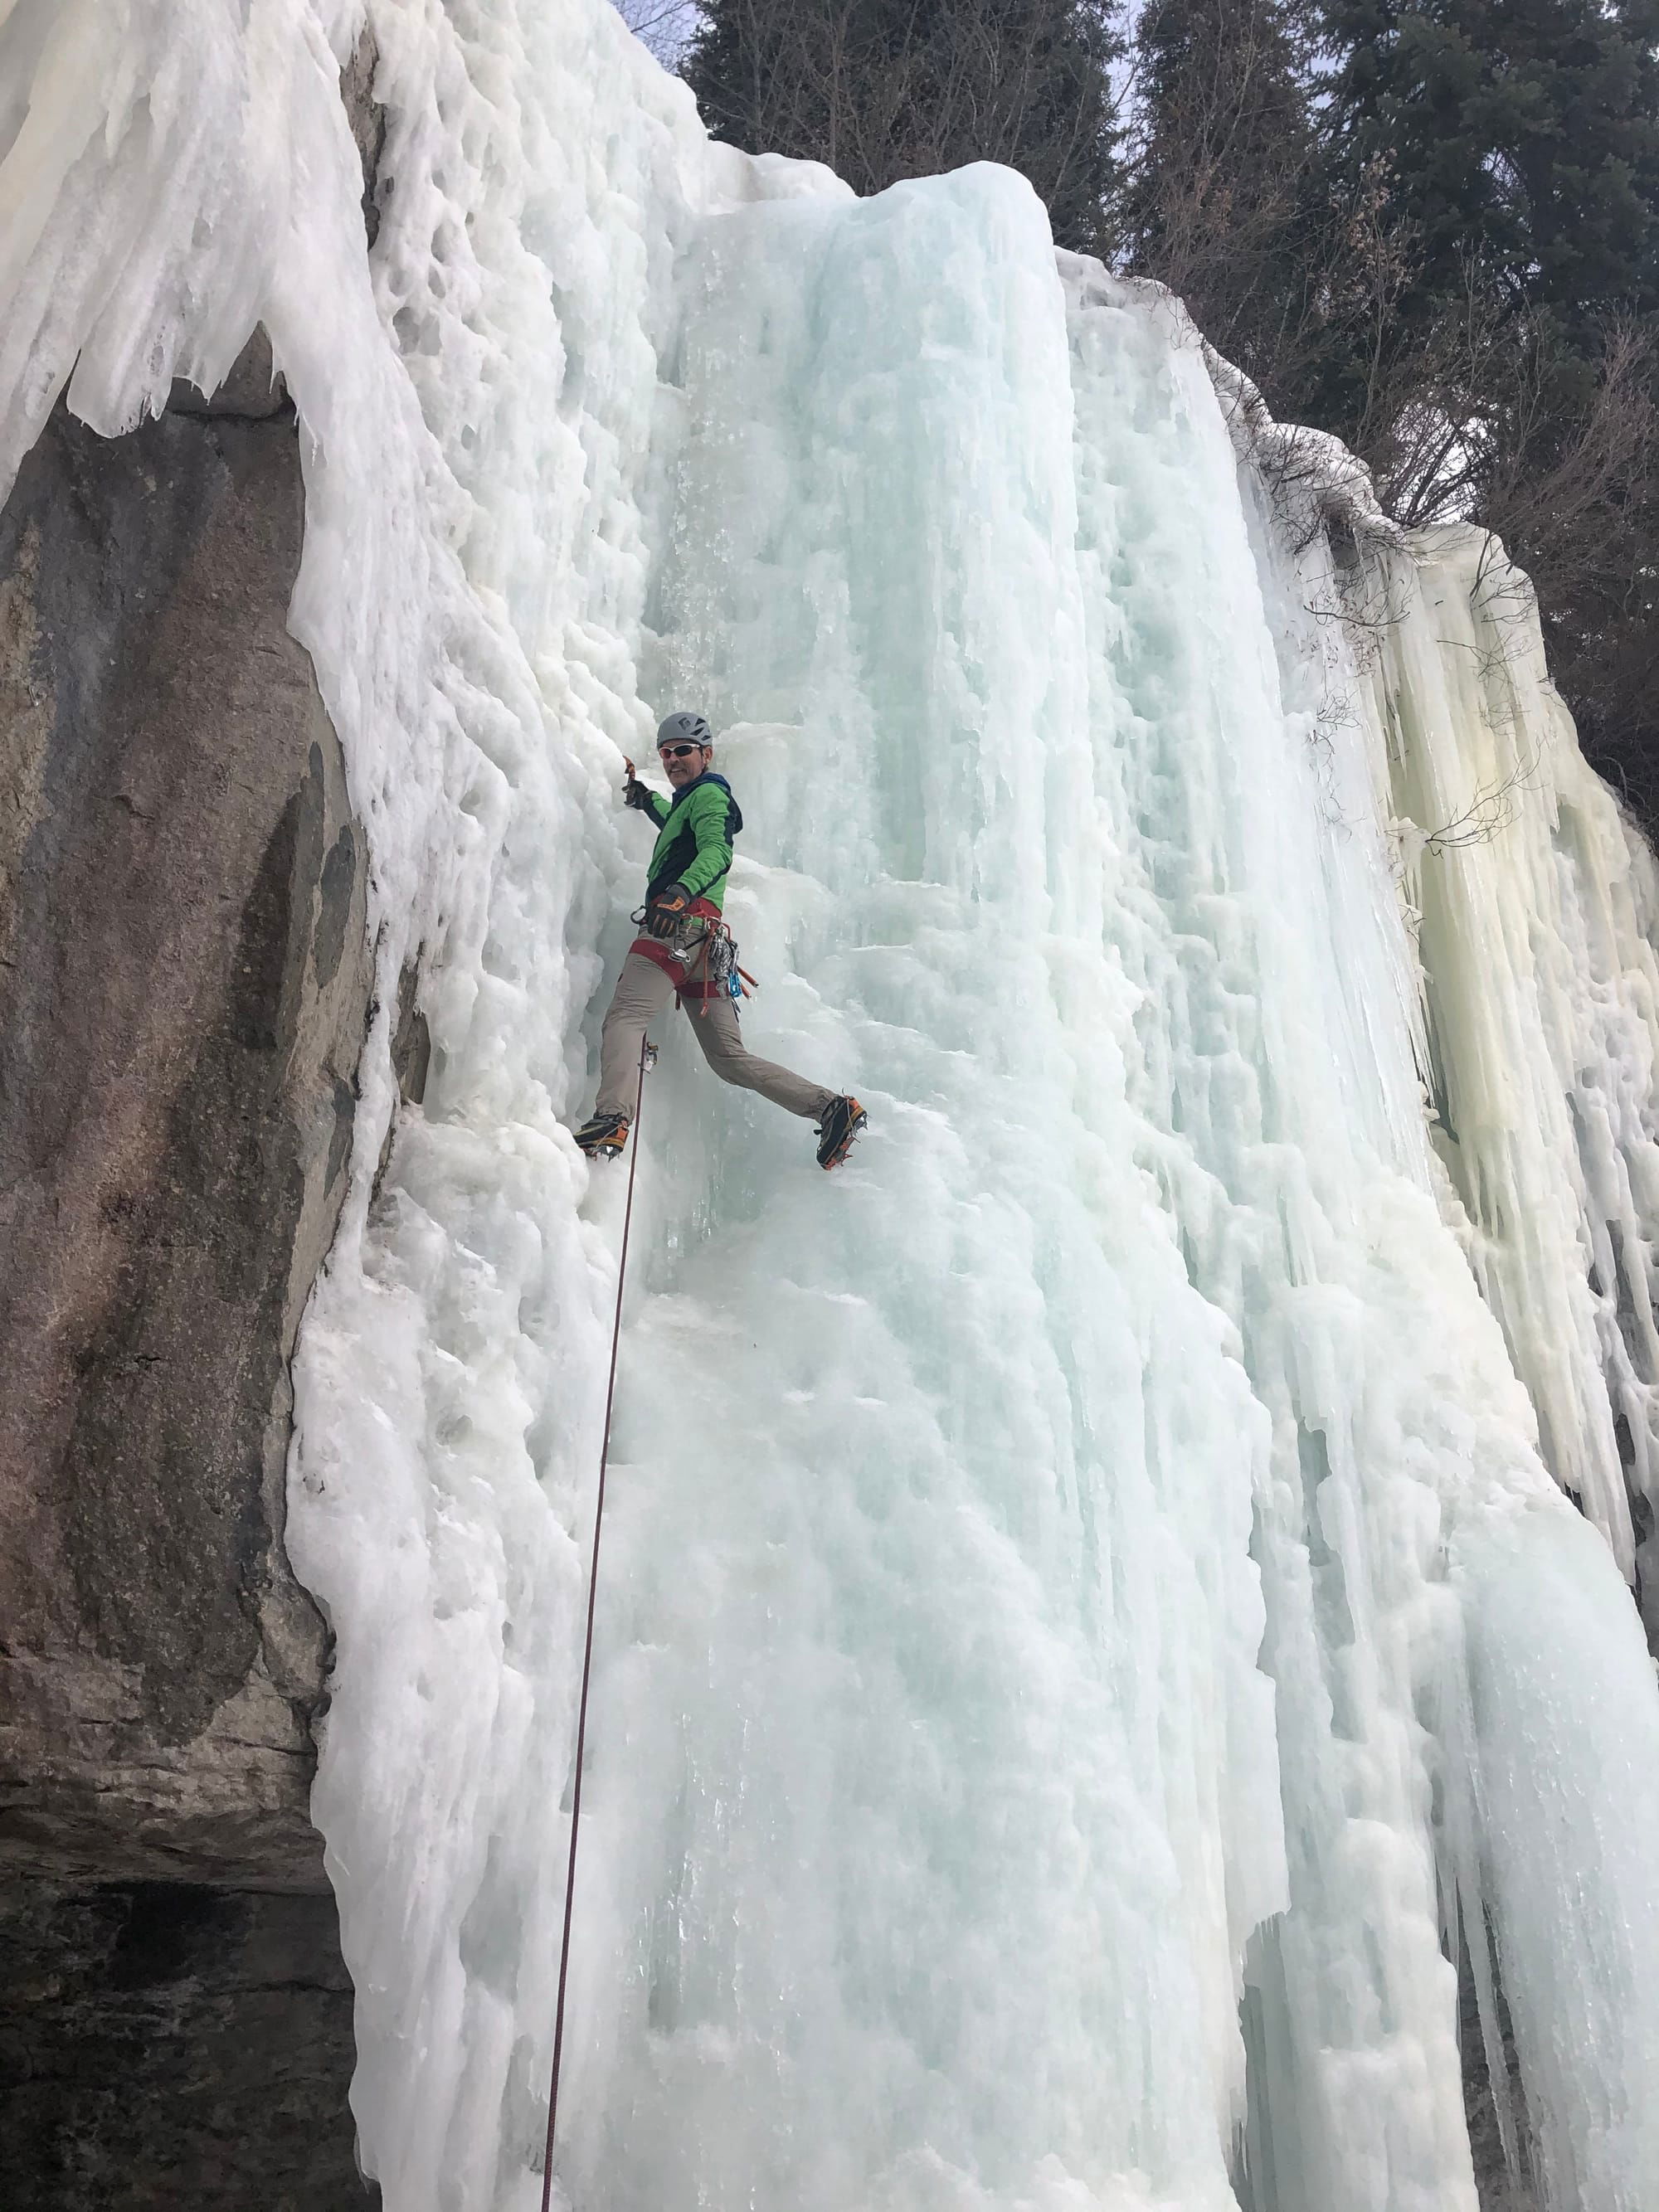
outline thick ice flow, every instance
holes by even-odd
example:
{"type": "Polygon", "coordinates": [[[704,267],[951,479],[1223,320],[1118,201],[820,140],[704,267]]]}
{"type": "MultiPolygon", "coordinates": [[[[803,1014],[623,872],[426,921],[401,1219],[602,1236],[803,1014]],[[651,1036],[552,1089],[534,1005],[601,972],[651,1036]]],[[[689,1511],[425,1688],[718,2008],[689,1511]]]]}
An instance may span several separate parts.
{"type": "Polygon", "coordinates": [[[1410,573],[1395,566],[1383,586],[1399,611],[1372,677],[1392,755],[1404,880],[1422,946],[1436,1141],[1472,1222],[1471,1256],[1536,1407],[1546,1461],[1603,1532],[1628,1573],[1638,1542],[1628,1498],[1639,1499],[1650,1536],[1659,1470],[1651,1249],[1656,1196],[1654,1076],[1659,998],[1653,943],[1653,858],[1580,756],[1569,718],[1547,680],[1529,586],[1492,541],[1465,530],[1426,533],[1410,573]]]}
{"type": "Polygon", "coordinates": [[[390,2212],[523,2212],[539,2203],[583,1595],[623,1188],[573,1146],[646,848],[617,792],[669,708],[708,713],[747,817],[726,909],[762,989],[744,1019],[758,1049],[861,1097],[872,1127],[843,1170],[818,1174],[809,1127],[712,1082],[677,1015],[645,1091],[592,1712],[555,2201],[602,2212],[1476,2212],[1463,2073],[1495,2068],[1502,2125],[1546,2212],[1646,2212],[1659,2197],[1659,1917],[1648,1858],[1659,1810],[1659,1692],[1625,1581],[1650,1561],[1656,1468],[1654,862],[1577,754],[1519,579],[1474,532],[1405,544],[1340,451],[1276,430],[1164,295],[1061,256],[1024,183],[986,167],[857,201],[825,171],[708,145],[690,104],[597,0],[258,1],[246,12],[132,3],[0,15],[0,404],[9,469],[58,393],[113,434],[186,374],[211,385],[263,320],[301,417],[308,536],[292,621],[313,653],[370,841],[378,981],[346,1216],[302,1334],[289,1546],[338,1638],[315,1799],[357,1993],[361,2151],[390,2212]],[[368,27],[386,128],[372,255],[337,71],[368,27]],[[390,1032],[413,993],[434,1042],[424,1100],[398,1103],[390,1032]],[[1459,2051],[1459,1972],[1480,1996],[1481,2052],[1459,2051]]]}
{"type": "Polygon", "coordinates": [[[1474,1524],[1458,1540],[1455,1559],[1465,1616],[1475,1758],[1460,1780],[1474,1792],[1488,1910],[1492,1913],[1536,2141],[1544,2203],[1641,2211],[1659,2173],[1659,2124],[1650,2090],[1659,2055],[1650,1995],[1659,1958],[1652,1916],[1630,1907],[1651,1887],[1651,1838],[1659,1818],[1659,1735],[1651,1703],[1652,1665],[1632,1613],[1607,1607],[1604,1550],[1584,1524],[1530,1514],[1474,1524]]]}
{"type": "Polygon", "coordinates": [[[1265,1432],[1219,1315],[1195,1297],[1132,1153],[1119,1051],[1128,1006],[1101,929],[1102,814],[1089,751],[1065,319],[1040,210],[1015,179],[988,169],[863,205],[810,201],[742,210],[708,224],[685,272],[676,368],[685,398],[669,476],[676,512],[724,518],[718,542],[679,528],[649,606],[659,695],[703,698],[765,841],[735,875],[728,910],[767,984],[750,1024],[778,1055],[859,1091],[878,1127],[839,1183],[810,1174],[802,1128],[710,1092],[682,1052],[651,1081],[646,1248],[662,1255],[627,1346],[615,1542],[621,1630],[599,1680],[593,1773],[598,1940],[583,1957],[585,2123],[573,2132],[573,2193],[629,2204],[1048,2202],[1064,2182],[1110,2203],[1146,2182],[1161,2202],[1226,2203],[1225,2157],[1242,2091],[1237,1978],[1243,1936],[1283,1898],[1269,1687],[1254,1665],[1262,1620],[1249,1529],[1265,1432]]]}

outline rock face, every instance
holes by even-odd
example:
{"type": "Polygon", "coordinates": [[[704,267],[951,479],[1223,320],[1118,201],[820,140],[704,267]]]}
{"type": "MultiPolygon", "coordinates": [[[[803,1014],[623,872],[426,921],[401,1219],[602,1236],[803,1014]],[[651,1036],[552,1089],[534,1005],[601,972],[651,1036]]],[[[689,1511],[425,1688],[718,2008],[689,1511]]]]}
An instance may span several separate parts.
{"type": "Polygon", "coordinates": [[[38,2212],[93,2206],[125,2212],[175,2212],[175,2208],[262,2206],[281,2212],[372,2206],[374,2198],[356,2178],[343,2090],[353,2062],[349,1985],[339,1960],[332,1898],[156,1884],[82,1886],[64,1893],[40,1881],[0,1887],[0,1946],[6,1964],[0,2006],[0,2057],[7,2079],[0,2101],[0,2163],[7,2175],[7,2204],[38,2212]]]}
{"type": "Polygon", "coordinates": [[[362,832],[349,817],[338,744],[284,616],[301,555],[302,498],[295,422],[257,339],[214,402],[190,397],[125,439],[100,441],[58,410],[0,514],[0,1332],[9,1356],[0,1412],[0,2032],[7,2203],[13,2207],[362,2207],[347,2112],[351,2004],[307,1793],[326,1639],[282,1551],[289,1359],[301,1310],[338,1218],[370,983],[362,832]]]}

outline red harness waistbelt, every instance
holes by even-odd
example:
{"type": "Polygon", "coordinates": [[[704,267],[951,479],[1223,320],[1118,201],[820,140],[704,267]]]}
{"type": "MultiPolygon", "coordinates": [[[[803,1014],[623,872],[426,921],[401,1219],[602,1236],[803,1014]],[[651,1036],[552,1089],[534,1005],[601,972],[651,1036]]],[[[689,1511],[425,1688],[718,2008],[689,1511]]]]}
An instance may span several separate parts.
{"type": "MultiPolygon", "coordinates": [[[[718,994],[720,987],[703,983],[689,985],[684,979],[689,972],[686,963],[675,956],[665,943],[643,933],[635,939],[630,950],[653,961],[674,980],[682,998],[703,998],[718,994]]],[[[688,916],[709,921],[720,921],[720,910],[701,896],[692,902],[688,916]]]]}

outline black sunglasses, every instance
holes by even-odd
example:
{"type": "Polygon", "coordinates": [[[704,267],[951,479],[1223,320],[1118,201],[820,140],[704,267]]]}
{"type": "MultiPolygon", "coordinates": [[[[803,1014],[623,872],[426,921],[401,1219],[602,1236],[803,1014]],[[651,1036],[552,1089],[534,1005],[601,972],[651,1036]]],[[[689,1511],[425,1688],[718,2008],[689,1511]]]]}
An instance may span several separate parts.
{"type": "Polygon", "coordinates": [[[659,748],[661,757],[665,759],[685,759],[705,749],[698,744],[684,744],[659,748]]]}

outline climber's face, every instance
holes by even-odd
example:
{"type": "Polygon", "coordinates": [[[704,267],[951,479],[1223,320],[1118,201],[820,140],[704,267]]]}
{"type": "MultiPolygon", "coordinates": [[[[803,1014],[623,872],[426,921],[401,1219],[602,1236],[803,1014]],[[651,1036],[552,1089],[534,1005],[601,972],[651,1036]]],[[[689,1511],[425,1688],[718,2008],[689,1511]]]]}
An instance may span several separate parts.
{"type": "Polygon", "coordinates": [[[659,749],[659,760],[672,786],[677,789],[695,780],[704,772],[712,757],[712,749],[688,744],[675,744],[659,749]]]}

